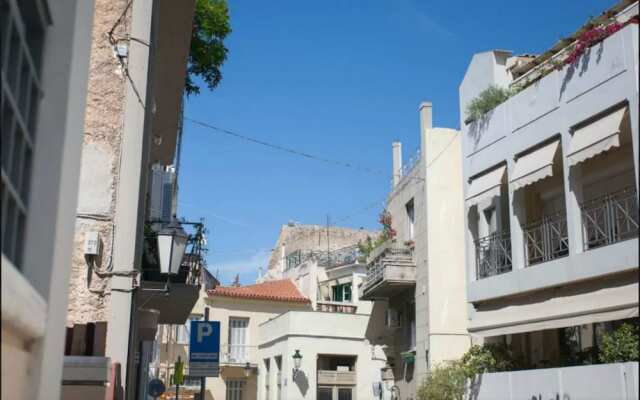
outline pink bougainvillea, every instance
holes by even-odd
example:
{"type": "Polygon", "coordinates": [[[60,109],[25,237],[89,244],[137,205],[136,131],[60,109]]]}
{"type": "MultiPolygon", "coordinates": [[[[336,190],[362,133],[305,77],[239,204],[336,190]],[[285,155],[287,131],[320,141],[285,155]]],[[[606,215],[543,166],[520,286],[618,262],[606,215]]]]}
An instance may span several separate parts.
{"type": "Polygon", "coordinates": [[[613,22],[607,25],[595,27],[584,32],[579,36],[572,50],[564,61],[565,64],[573,64],[584,54],[587,49],[603,40],[607,37],[622,29],[623,25],[617,22],[613,22]]]}

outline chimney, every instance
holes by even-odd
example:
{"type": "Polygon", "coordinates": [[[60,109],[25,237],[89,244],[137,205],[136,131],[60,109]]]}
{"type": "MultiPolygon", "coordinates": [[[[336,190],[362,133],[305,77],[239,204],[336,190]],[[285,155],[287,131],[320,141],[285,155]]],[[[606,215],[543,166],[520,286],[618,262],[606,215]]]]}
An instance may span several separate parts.
{"type": "Polygon", "coordinates": [[[399,182],[402,176],[402,147],[401,142],[394,141],[392,145],[393,165],[393,186],[395,187],[399,182]]]}
{"type": "Polygon", "coordinates": [[[420,119],[420,127],[422,132],[433,127],[432,120],[432,102],[422,102],[419,107],[420,119]]]}

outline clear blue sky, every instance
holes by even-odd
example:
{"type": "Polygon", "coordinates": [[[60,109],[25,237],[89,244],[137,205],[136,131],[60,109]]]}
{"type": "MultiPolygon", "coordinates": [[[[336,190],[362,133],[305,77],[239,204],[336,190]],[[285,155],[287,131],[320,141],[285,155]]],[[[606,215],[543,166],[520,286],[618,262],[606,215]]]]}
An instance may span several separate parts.
{"type": "Polygon", "coordinates": [[[219,271],[222,282],[227,284],[239,272],[243,284],[254,282],[259,266],[264,266],[281,226],[289,220],[310,224],[325,224],[327,213],[334,222],[350,216],[342,225],[377,229],[377,217],[388,191],[391,172],[391,143],[395,138],[403,142],[405,158],[418,147],[419,121],[417,107],[422,100],[433,101],[435,126],[458,128],[458,87],[473,53],[499,48],[521,53],[540,53],[580,26],[591,15],[596,16],[613,4],[614,0],[460,1],[377,0],[373,1],[293,1],[264,2],[229,0],[232,32],[226,43],[229,51],[221,85],[213,92],[204,89],[201,95],[189,98],[184,115],[246,135],[322,156],[389,172],[387,176],[378,176],[290,155],[213,132],[185,120],[178,213],[193,220],[203,216],[210,231],[208,264],[211,272],[219,271]]]}

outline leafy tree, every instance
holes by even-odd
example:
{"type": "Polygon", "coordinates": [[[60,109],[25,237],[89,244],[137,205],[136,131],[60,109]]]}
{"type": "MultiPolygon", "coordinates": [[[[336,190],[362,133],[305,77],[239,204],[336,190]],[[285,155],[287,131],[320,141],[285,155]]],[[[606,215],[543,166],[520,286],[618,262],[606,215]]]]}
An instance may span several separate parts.
{"type": "Polygon", "coordinates": [[[639,353],[640,340],[639,339],[640,332],[638,326],[625,323],[611,333],[605,333],[601,335],[599,347],[599,358],[602,363],[609,363],[635,361],[639,361],[640,358],[639,353]]]}
{"type": "Polygon", "coordinates": [[[211,90],[217,86],[222,78],[221,68],[227,57],[228,50],[224,44],[224,40],[231,31],[227,0],[196,0],[190,51],[188,62],[185,90],[187,95],[200,93],[200,87],[192,80],[196,76],[201,78],[211,90]]]}
{"type": "Polygon", "coordinates": [[[444,364],[438,365],[433,368],[417,390],[417,400],[463,400],[466,388],[467,372],[465,367],[461,361],[454,361],[444,364]]]}

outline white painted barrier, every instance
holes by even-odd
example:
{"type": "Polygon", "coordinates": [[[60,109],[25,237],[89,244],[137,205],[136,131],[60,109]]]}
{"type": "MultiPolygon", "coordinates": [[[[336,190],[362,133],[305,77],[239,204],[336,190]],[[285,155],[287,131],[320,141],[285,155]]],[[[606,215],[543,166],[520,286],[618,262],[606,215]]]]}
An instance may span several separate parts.
{"type": "Polygon", "coordinates": [[[490,373],[479,375],[471,382],[467,396],[467,400],[639,400],[639,364],[635,362],[581,366],[558,368],[529,370],[510,372],[490,373]]]}

